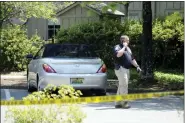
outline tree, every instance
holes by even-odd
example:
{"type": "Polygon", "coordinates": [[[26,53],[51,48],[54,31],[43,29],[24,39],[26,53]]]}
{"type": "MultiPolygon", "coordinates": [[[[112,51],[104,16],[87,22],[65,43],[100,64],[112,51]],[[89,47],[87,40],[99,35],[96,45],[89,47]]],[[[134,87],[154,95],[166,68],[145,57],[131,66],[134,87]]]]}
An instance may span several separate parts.
{"type": "Polygon", "coordinates": [[[27,22],[28,19],[32,17],[38,18],[51,19],[55,20],[55,15],[57,8],[54,4],[53,2],[1,2],[0,5],[0,12],[1,10],[0,17],[0,28],[2,28],[2,25],[5,23],[11,24],[11,19],[14,18],[21,20],[23,22],[27,22]]]}
{"type": "Polygon", "coordinates": [[[144,81],[148,81],[146,82],[153,81],[153,64],[152,57],[153,59],[152,44],[152,14],[151,5],[151,1],[143,1],[143,30],[142,37],[143,35],[142,40],[142,61],[141,66],[143,71],[142,74],[141,79],[144,81]]]}

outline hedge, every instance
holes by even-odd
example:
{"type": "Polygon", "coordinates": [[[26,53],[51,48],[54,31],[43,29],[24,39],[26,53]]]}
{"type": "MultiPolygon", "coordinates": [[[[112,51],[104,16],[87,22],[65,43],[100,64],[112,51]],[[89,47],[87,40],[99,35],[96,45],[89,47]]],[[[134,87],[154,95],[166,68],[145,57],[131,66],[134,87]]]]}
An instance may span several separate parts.
{"type": "Polygon", "coordinates": [[[162,20],[156,19],[153,23],[153,31],[152,29],[153,35],[153,41],[154,39],[153,45],[154,53],[155,65],[159,67],[167,68],[182,69],[184,68],[184,61],[183,56],[184,52],[184,23],[183,19],[180,14],[181,13],[176,12],[164,18],[164,20],[162,20]]]}
{"type": "Polygon", "coordinates": [[[170,90],[173,90],[184,89],[184,75],[182,74],[183,75],[178,75],[170,73],[155,72],[154,76],[158,83],[159,87],[170,90]]]}

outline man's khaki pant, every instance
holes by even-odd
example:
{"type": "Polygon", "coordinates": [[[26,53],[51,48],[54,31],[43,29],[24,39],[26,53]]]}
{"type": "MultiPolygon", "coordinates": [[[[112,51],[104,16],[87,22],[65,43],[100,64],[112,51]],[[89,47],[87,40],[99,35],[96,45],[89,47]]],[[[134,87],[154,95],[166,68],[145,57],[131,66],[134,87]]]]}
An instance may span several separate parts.
{"type": "MultiPolygon", "coordinates": [[[[126,94],[128,94],[128,84],[130,77],[130,73],[129,69],[126,69],[122,67],[120,67],[119,70],[115,70],[115,73],[117,77],[119,82],[118,85],[117,95],[126,94]]],[[[115,105],[123,105],[124,102],[122,101],[117,101],[119,102],[115,102],[115,105]]]]}

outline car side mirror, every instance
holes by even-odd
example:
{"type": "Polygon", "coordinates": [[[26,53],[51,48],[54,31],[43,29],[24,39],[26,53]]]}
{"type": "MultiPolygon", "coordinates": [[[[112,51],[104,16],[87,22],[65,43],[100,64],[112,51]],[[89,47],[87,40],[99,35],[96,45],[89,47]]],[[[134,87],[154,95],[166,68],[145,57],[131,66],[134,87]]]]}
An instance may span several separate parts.
{"type": "Polygon", "coordinates": [[[25,58],[29,59],[33,59],[33,55],[31,54],[29,54],[25,56],[27,57],[25,58]]]}

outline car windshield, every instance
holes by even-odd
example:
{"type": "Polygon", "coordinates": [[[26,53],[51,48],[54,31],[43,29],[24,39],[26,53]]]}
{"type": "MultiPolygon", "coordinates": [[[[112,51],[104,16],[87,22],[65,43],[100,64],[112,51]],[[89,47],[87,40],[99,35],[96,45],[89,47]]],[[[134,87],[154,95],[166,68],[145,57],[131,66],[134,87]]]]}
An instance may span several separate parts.
{"type": "Polygon", "coordinates": [[[65,45],[60,44],[56,45],[51,45],[47,47],[46,47],[45,51],[43,55],[43,57],[53,57],[57,58],[55,57],[62,58],[92,58],[97,57],[96,53],[94,51],[92,46],[86,45],[65,45]]]}

